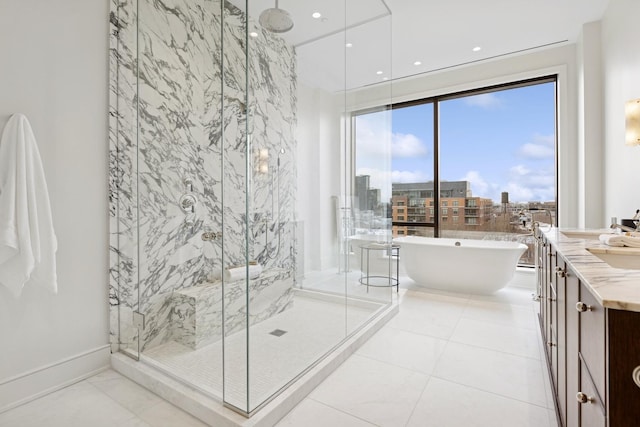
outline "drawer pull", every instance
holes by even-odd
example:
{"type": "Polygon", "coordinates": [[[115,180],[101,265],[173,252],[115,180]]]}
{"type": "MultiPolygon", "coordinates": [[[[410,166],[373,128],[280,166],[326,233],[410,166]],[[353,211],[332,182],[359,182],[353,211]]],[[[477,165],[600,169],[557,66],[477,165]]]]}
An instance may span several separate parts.
{"type": "Polygon", "coordinates": [[[567,276],[566,271],[564,270],[560,267],[555,267],[555,271],[558,277],[563,278],[567,276]]]}
{"type": "Polygon", "coordinates": [[[555,343],[549,341],[548,343],[547,341],[547,345],[551,347],[555,346],[557,344],[553,344],[555,343]]]}
{"type": "Polygon", "coordinates": [[[633,370],[632,377],[634,382],[639,388],[640,386],[640,366],[636,366],[637,367],[633,370]]]}
{"type": "Polygon", "coordinates": [[[580,312],[592,311],[593,307],[582,302],[578,302],[577,304],[576,302],[576,309],[579,313],[580,312]]]}
{"type": "Polygon", "coordinates": [[[595,399],[594,397],[590,397],[586,394],[582,392],[578,392],[576,395],[576,400],[580,403],[582,404],[587,403],[592,403],[596,400],[595,399]]]}

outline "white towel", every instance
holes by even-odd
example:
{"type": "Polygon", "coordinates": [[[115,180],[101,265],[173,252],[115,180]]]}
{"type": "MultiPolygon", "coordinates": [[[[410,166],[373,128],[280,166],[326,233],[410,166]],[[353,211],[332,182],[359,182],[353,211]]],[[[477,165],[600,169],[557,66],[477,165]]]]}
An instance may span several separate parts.
{"type": "Polygon", "coordinates": [[[621,247],[625,246],[623,241],[623,237],[622,235],[612,234],[601,234],[599,237],[600,242],[601,242],[609,246],[620,247],[621,247]]]}
{"type": "Polygon", "coordinates": [[[21,114],[14,114],[6,124],[0,142],[0,283],[8,288],[17,298],[26,284],[37,284],[57,293],[57,281],[55,257],[57,242],[54,231],[47,187],[39,153],[34,135],[26,117],[21,114]]]}
{"type": "Polygon", "coordinates": [[[634,236],[630,234],[626,234],[622,236],[622,241],[625,246],[636,248],[640,248],[640,237],[634,237],[634,236]]]}
{"type": "MultiPolygon", "coordinates": [[[[246,265],[226,268],[224,277],[225,281],[229,282],[244,279],[247,270],[246,265]]],[[[262,271],[262,266],[257,263],[249,263],[249,279],[253,279],[258,278],[262,271]]]]}

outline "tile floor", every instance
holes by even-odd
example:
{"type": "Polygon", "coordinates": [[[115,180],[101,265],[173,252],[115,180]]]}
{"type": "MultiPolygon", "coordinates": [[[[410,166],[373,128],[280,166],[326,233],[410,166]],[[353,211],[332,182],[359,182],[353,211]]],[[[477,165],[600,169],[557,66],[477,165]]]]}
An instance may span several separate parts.
{"type": "MultiPolygon", "coordinates": [[[[507,288],[492,296],[457,295],[420,290],[410,287],[400,293],[400,313],[385,326],[284,418],[277,427],[349,426],[427,426],[450,427],[463,426],[556,427],[555,418],[530,289],[507,288]]],[[[204,426],[201,422],[110,369],[98,375],[0,415],[0,426],[40,427],[109,426],[204,426]]]]}

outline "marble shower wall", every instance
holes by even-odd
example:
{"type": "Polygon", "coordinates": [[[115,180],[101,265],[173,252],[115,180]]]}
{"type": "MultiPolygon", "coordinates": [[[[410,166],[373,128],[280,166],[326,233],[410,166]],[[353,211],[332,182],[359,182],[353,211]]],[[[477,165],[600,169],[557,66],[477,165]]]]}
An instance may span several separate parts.
{"type": "MultiPolygon", "coordinates": [[[[278,37],[258,29],[251,18],[248,25],[261,35],[248,41],[249,58],[247,70],[244,13],[226,1],[222,8],[219,0],[175,0],[167,3],[153,0],[112,0],[111,25],[110,135],[111,267],[112,342],[131,347],[149,348],[171,339],[183,332],[178,326],[181,314],[174,292],[206,284],[215,293],[225,267],[245,264],[246,256],[261,263],[265,271],[278,270],[275,276],[292,284],[280,295],[271,294],[267,305],[258,290],[265,288],[264,281],[253,281],[249,289],[252,307],[261,307],[255,321],[282,310],[290,304],[293,280],[295,177],[295,51],[278,37]],[[184,213],[177,202],[189,191],[199,199],[193,213],[184,213]],[[133,310],[146,314],[146,326],[140,337],[130,323],[133,310]],[[200,238],[204,230],[223,233],[224,238],[206,243],[200,238]]],[[[242,328],[245,309],[239,307],[239,313],[229,313],[226,326],[229,333],[242,328]]],[[[245,297],[245,287],[232,286],[224,301],[229,307],[245,297]]]]}

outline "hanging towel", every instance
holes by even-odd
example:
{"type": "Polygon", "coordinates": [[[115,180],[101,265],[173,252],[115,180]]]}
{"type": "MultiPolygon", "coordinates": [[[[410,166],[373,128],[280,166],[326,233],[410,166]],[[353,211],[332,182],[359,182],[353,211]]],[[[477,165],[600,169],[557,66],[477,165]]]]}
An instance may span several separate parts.
{"type": "Polygon", "coordinates": [[[32,284],[46,287],[55,293],[57,289],[57,281],[55,255],[57,248],[57,240],[54,232],[49,199],[45,176],[35,138],[27,118],[21,114],[14,114],[6,124],[0,142],[0,283],[9,289],[18,298],[25,284],[32,284]]]}

